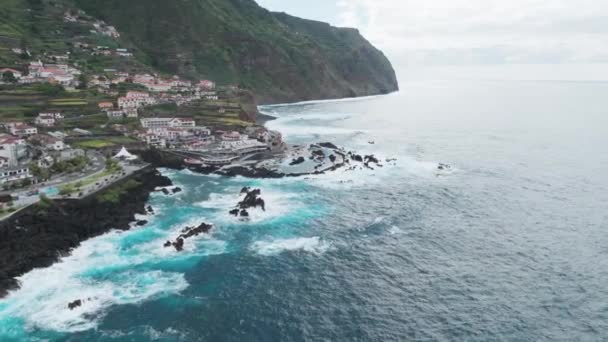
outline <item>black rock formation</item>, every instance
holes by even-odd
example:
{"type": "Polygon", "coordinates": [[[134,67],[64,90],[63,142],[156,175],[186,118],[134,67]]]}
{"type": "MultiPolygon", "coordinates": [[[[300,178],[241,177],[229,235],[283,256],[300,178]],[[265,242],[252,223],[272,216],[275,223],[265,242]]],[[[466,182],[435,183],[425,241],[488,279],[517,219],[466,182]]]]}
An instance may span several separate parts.
{"type": "Polygon", "coordinates": [[[76,300],[70,303],[68,303],[68,308],[71,310],[73,310],[78,307],[82,306],[82,300],[78,299],[80,300],[76,300]]]}
{"type": "Polygon", "coordinates": [[[95,194],[79,200],[59,200],[48,206],[34,205],[1,222],[0,223],[0,297],[5,296],[8,290],[15,289],[19,284],[13,279],[35,268],[49,267],[62,256],[67,255],[83,241],[105,233],[111,229],[128,230],[131,223],[135,221],[135,214],[146,214],[145,206],[151,192],[157,187],[171,185],[171,181],[161,175],[154,169],[146,169],[95,194]],[[109,202],[104,200],[104,194],[128,183],[137,185],[117,197],[119,202],[109,202]]]}
{"type": "Polygon", "coordinates": [[[337,150],[338,148],[337,146],[330,142],[326,142],[322,143],[319,143],[318,145],[325,148],[337,150]]]}
{"type": "Polygon", "coordinates": [[[298,165],[303,163],[305,162],[305,158],[301,156],[301,157],[292,160],[289,165],[292,166],[298,165]]]}
{"type": "Polygon", "coordinates": [[[185,240],[199,235],[204,233],[208,233],[213,227],[211,224],[202,223],[197,227],[187,227],[182,230],[182,234],[180,234],[174,242],[167,241],[164,245],[165,248],[173,246],[177,251],[182,251],[184,246],[185,240]]]}

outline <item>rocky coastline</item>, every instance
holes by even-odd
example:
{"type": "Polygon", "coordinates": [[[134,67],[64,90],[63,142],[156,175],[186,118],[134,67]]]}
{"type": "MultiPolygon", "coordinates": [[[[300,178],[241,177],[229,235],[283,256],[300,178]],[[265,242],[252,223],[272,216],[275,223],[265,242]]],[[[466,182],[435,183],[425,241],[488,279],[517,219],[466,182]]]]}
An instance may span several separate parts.
{"type": "Polygon", "coordinates": [[[132,223],[136,222],[135,214],[149,214],[150,210],[146,207],[150,194],[158,187],[172,186],[171,180],[163,176],[154,167],[148,167],[100,192],[79,200],[71,200],[43,201],[20,212],[0,223],[0,294],[0,298],[6,296],[9,291],[17,289],[19,284],[16,278],[34,269],[50,266],[62,257],[66,256],[83,241],[103,234],[113,229],[124,230],[130,229],[132,223]],[[106,200],[108,192],[120,193],[116,202],[106,200]]]}

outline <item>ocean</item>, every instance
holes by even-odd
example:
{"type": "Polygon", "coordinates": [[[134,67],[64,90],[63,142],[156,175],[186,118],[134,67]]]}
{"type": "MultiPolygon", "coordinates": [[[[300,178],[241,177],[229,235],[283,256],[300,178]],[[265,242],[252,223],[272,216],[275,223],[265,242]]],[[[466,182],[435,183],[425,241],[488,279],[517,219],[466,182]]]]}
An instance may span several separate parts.
{"type": "Polygon", "coordinates": [[[185,191],[169,197],[155,192],[149,201],[157,214],[145,218],[149,225],[126,232],[114,232],[89,240],[53,267],[35,270],[22,277],[22,288],[0,302],[0,341],[538,341],[596,341],[608,339],[608,81],[581,79],[488,79],[423,77],[401,82],[401,92],[381,97],[260,107],[262,112],[278,117],[266,125],[281,132],[292,145],[330,141],[363,154],[376,154],[384,166],[373,169],[342,170],[318,176],[265,180],[198,175],[188,171],[161,170],[185,191]],[[261,189],[267,211],[253,210],[246,223],[228,215],[244,185],[261,189]],[[183,253],[163,246],[164,242],[175,238],[184,227],[213,222],[213,233],[186,241],[183,253]],[[66,304],[84,298],[83,307],[70,311],[66,304]],[[437,170],[438,163],[450,164],[451,169],[437,170]]]}

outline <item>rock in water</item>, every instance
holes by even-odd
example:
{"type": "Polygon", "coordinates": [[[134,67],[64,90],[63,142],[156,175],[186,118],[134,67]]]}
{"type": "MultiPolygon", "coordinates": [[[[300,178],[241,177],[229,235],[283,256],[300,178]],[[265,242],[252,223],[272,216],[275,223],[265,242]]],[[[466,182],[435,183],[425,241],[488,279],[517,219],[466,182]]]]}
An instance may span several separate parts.
{"type": "Polygon", "coordinates": [[[137,221],[136,225],[139,226],[144,226],[149,223],[147,222],[149,221],[143,220],[139,220],[141,221],[137,221]]]}
{"type": "Polygon", "coordinates": [[[243,209],[242,211],[241,209],[240,216],[243,217],[249,217],[249,214],[247,210],[243,209]]]}
{"type": "Polygon", "coordinates": [[[303,163],[305,162],[305,158],[301,156],[301,157],[292,160],[289,165],[292,166],[298,165],[303,163]]]}
{"type": "Polygon", "coordinates": [[[180,187],[176,187],[172,189],[172,193],[175,194],[183,191],[182,190],[180,187]]]}
{"type": "Polygon", "coordinates": [[[333,155],[333,154],[329,156],[330,161],[333,163],[335,163],[336,159],[337,159],[335,155],[333,155]]]}
{"type": "Polygon", "coordinates": [[[319,143],[318,145],[325,148],[337,150],[338,148],[337,146],[330,142],[326,142],[322,143],[319,143]]]}
{"type": "Polygon", "coordinates": [[[164,195],[170,195],[170,191],[165,188],[164,188],[160,191],[162,191],[164,195]]]}
{"type": "Polygon", "coordinates": [[[173,244],[169,241],[167,241],[164,245],[165,248],[171,247],[172,245],[173,244]]]}
{"type": "Polygon", "coordinates": [[[184,241],[184,239],[180,238],[178,238],[173,244],[174,248],[178,251],[183,251],[184,241]]]}
{"type": "Polygon", "coordinates": [[[242,188],[240,193],[242,194],[246,194],[250,191],[250,187],[244,187],[242,188]]]}
{"type": "Polygon", "coordinates": [[[82,306],[82,300],[78,299],[80,300],[76,300],[68,304],[68,308],[71,310],[73,310],[78,307],[82,306]]]}
{"type": "Polygon", "coordinates": [[[229,213],[234,216],[238,216],[239,212],[239,209],[234,209],[229,212],[229,213]]]}

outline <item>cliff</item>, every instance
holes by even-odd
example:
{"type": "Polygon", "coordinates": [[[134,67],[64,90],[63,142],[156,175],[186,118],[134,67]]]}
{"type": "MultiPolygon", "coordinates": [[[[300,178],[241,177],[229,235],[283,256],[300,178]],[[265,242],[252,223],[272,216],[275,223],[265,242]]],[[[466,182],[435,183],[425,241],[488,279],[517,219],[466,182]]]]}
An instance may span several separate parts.
{"type": "Polygon", "coordinates": [[[258,102],[262,104],[383,94],[399,90],[395,73],[388,59],[354,29],[332,27],[325,23],[301,19],[282,13],[273,13],[259,6],[252,0],[194,0],[178,1],[156,0],[74,0],[77,5],[88,13],[117,27],[123,39],[130,42],[137,51],[140,59],[158,70],[194,78],[207,78],[216,80],[220,84],[238,84],[255,92],[258,102]]]}

